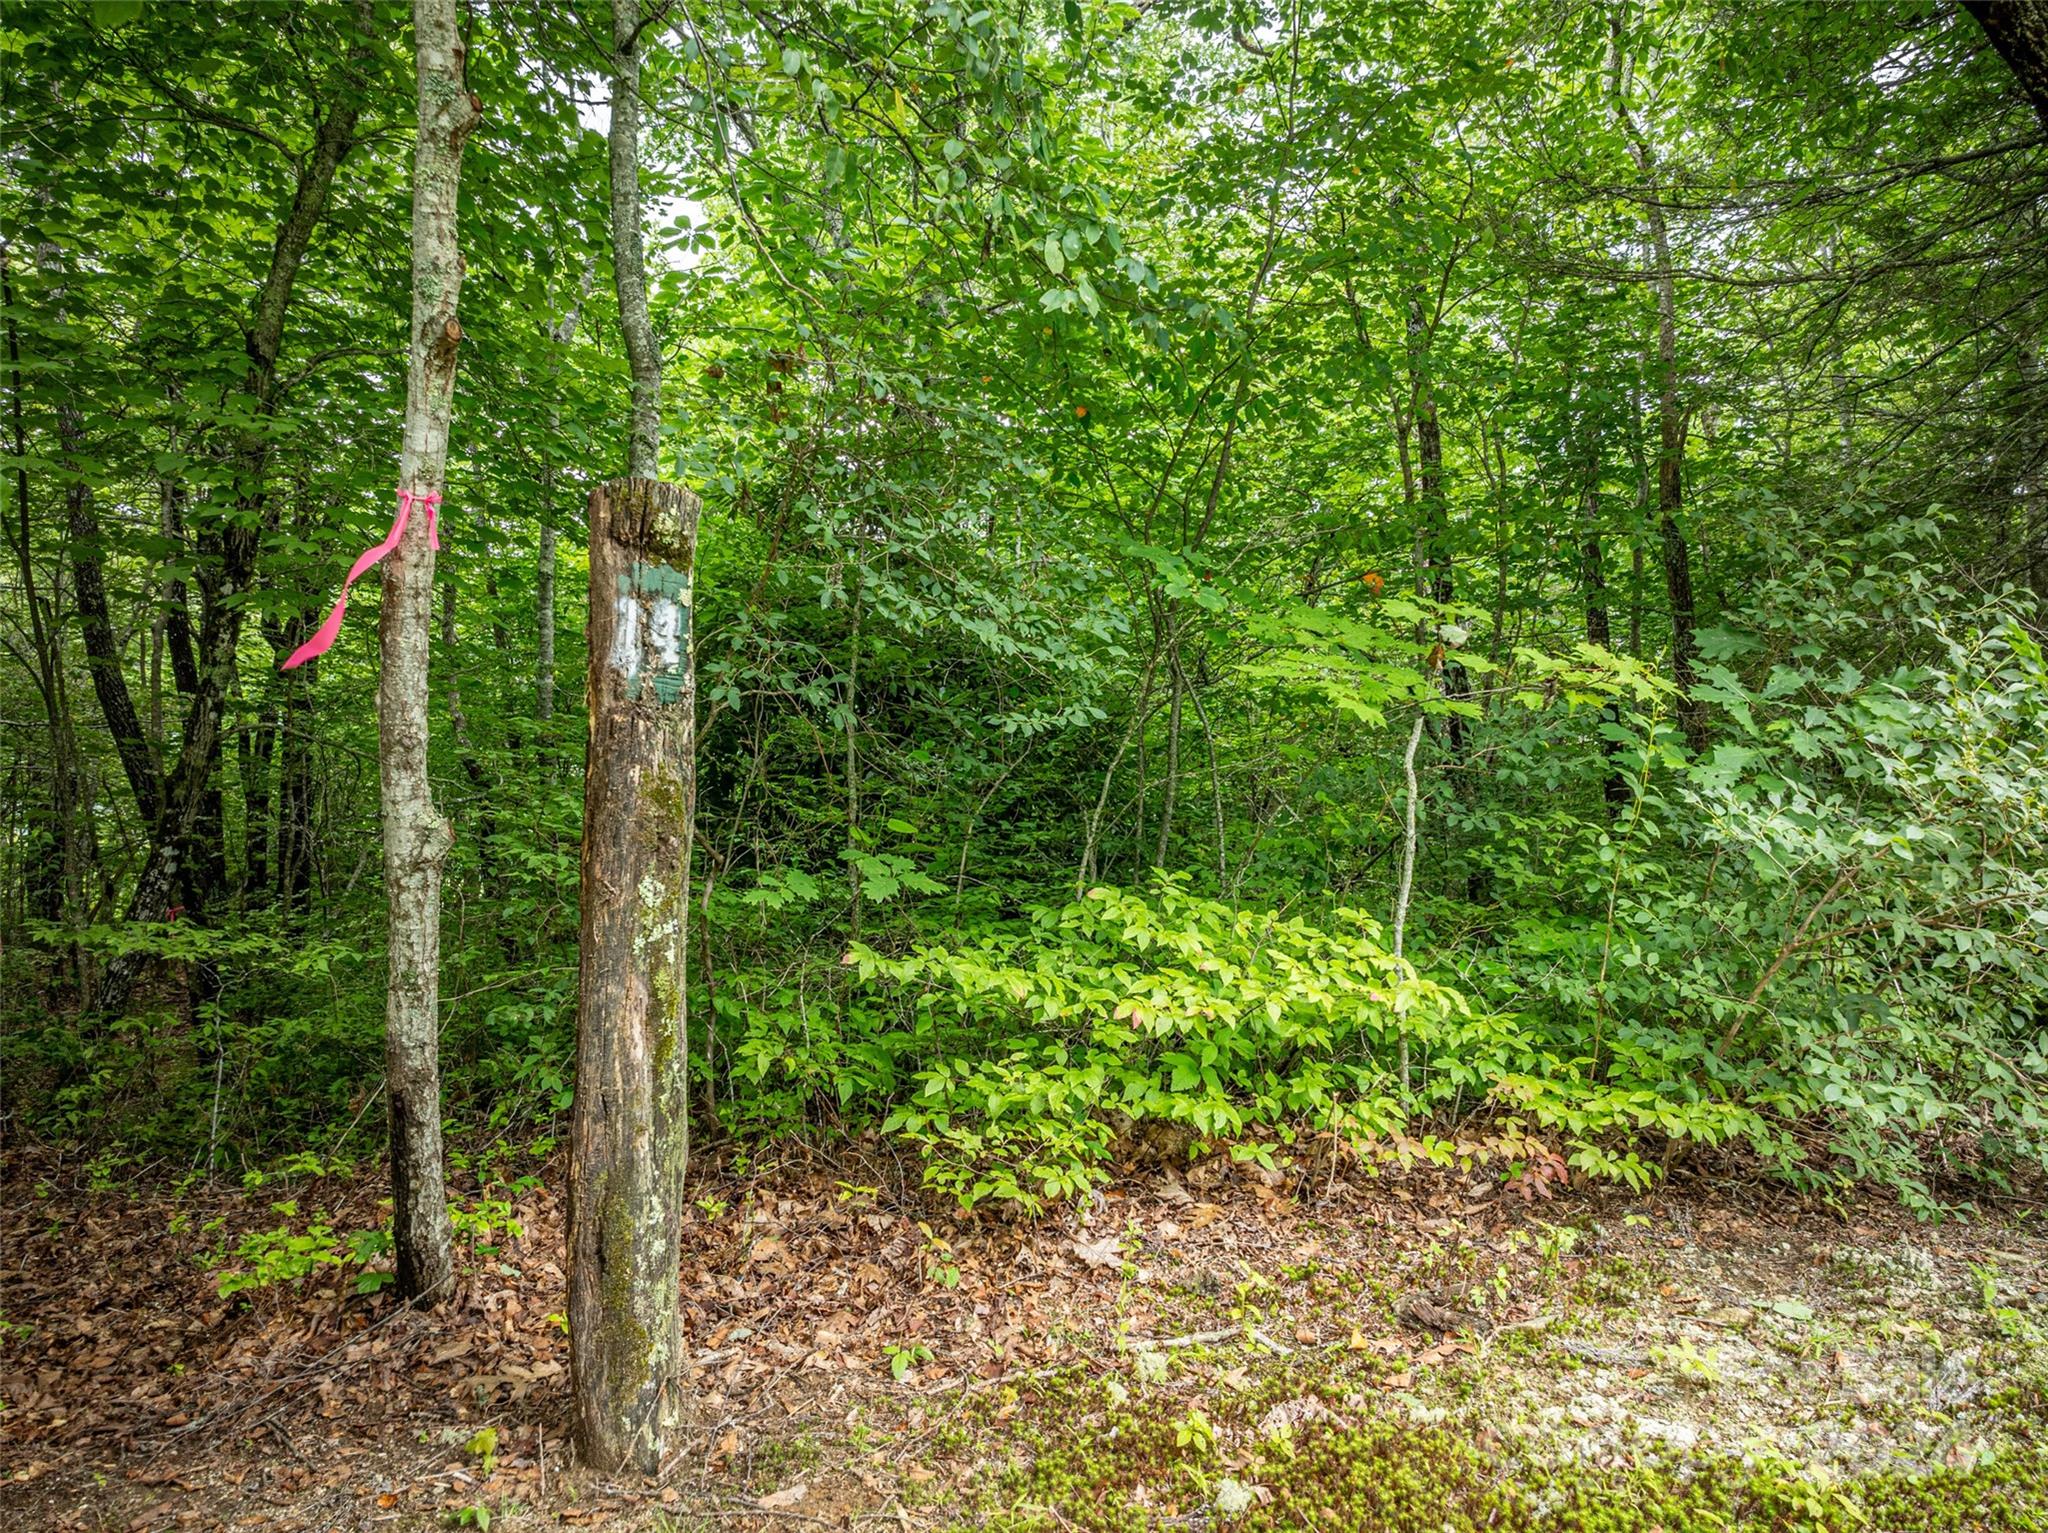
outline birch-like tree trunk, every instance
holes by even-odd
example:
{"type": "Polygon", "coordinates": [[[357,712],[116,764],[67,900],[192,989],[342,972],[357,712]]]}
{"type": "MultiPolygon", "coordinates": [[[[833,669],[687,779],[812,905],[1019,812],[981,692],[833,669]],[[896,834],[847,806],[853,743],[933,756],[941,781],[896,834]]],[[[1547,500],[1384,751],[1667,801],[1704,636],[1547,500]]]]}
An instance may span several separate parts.
{"type": "Polygon", "coordinates": [[[628,473],[635,478],[657,478],[661,401],[660,351],[653,332],[648,306],[639,181],[640,60],[638,52],[641,28],[638,0],[614,0],[614,66],[609,133],[610,210],[614,252],[614,278],[624,345],[629,364],[631,404],[628,473]]]}
{"type": "Polygon", "coordinates": [[[431,1303],[453,1286],[452,1250],[442,1159],[438,1034],[439,909],[442,873],[453,830],[434,805],[428,774],[428,714],[434,559],[424,498],[444,490],[460,328],[456,316],[463,271],[456,227],[462,143],[480,116],[480,105],[466,87],[455,0],[415,0],[418,133],[414,158],[412,236],[412,318],[408,396],[399,488],[415,496],[415,508],[398,545],[383,562],[378,709],[385,872],[389,918],[389,976],[387,998],[387,1086],[398,1294],[431,1303]]]}

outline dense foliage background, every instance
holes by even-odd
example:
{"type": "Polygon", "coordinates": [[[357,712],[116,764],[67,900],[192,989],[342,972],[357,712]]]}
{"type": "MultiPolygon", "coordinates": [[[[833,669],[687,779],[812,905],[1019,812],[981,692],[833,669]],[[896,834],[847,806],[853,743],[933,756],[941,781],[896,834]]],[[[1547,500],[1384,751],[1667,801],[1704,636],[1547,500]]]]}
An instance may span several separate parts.
{"type": "MultiPolygon", "coordinates": [[[[1026,4],[677,0],[644,33],[656,310],[669,380],[662,467],[705,498],[695,617],[701,700],[692,1034],[702,1116],[741,1140],[877,1131],[914,1145],[934,1186],[1028,1205],[1081,1190],[1118,1158],[1228,1141],[1245,1154],[1477,1155],[1534,1192],[1572,1171],[1645,1182],[1703,1144],[1820,1188],[1871,1178],[1932,1211],[2042,1167],[2048,841],[2043,128],[1975,21],[1950,5],[1026,4]]],[[[383,1015],[372,581],[330,656],[280,674],[390,510],[404,393],[411,62],[402,7],[311,0],[270,6],[16,5],[0,21],[8,567],[1,579],[0,1132],[209,1169],[372,1150],[383,1015]],[[173,919],[135,904],[152,858],[176,868],[173,919]],[[318,190],[302,266],[279,294],[276,254],[318,190]]],[[[623,468],[625,374],[606,269],[603,7],[476,4],[467,75],[484,108],[462,176],[463,329],[432,697],[436,794],[458,827],[443,913],[443,1040],[451,1118],[516,1140],[547,1135],[566,1107],[575,1016],[585,494],[623,468]]]]}

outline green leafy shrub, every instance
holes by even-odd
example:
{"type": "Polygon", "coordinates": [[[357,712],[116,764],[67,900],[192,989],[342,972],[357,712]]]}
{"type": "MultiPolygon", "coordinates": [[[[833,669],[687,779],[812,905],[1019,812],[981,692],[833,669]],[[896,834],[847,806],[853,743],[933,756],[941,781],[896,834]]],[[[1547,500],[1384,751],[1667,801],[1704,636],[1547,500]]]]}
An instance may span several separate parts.
{"type": "Polygon", "coordinates": [[[355,1293],[373,1293],[389,1283],[391,1273],[371,1270],[368,1264],[392,1250],[389,1230],[366,1230],[339,1237],[327,1214],[318,1211],[302,1221],[297,1201],[285,1200],[270,1205],[285,1221],[274,1228],[249,1232],[236,1244],[233,1255],[237,1265],[218,1274],[217,1289],[222,1298],[281,1284],[298,1282],[325,1268],[358,1267],[355,1293]]]}
{"type": "Polygon", "coordinates": [[[1379,944],[1379,927],[1364,911],[1340,909],[1331,925],[1196,897],[1177,877],[1164,877],[1152,899],[1106,886],[1063,908],[1041,912],[1026,936],[992,935],[964,947],[919,946],[895,959],[856,944],[848,955],[863,981],[896,994],[905,1013],[904,1053],[916,1042],[927,1062],[882,1124],[924,1150],[927,1181],[971,1205],[989,1197],[1029,1206],[1082,1191],[1103,1175],[1121,1125],[1172,1124],[1190,1141],[1245,1141],[1311,1128],[1418,1153],[1455,1153],[1456,1148],[1408,1136],[1408,1124],[1494,1101],[1516,1105],[1536,1124],[1565,1133],[1583,1170],[1640,1181],[1649,1175],[1634,1155],[1603,1150],[1602,1136],[1647,1127],[1714,1140],[1759,1127],[1752,1114],[1729,1103],[1669,1098],[1644,1085],[1592,1079],[1583,1060],[1559,1054],[1515,1016],[1476,1011],[1460,991],[1422,976],[1379,944]],[[1414,1066],[1404,1089],[1399,1064],[1405,1042],[1414,1066]],[[969,1040],[980,1044],[970,1053],[944,1047],[969,1040]]]}

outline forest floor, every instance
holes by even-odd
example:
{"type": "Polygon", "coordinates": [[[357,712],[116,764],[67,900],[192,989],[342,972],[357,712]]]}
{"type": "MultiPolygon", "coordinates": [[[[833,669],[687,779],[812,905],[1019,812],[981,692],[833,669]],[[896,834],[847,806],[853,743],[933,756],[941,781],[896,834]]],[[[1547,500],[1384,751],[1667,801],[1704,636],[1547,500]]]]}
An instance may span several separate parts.
{"type": "Polygon", "coordinates": [[[694,1418],[658,1479],[591,1477],[569,1464],[560,1161],[497,1165],[516,1235],[469,1174],[464,1207],[481,1211],[455,1300],[423,1315],[354,1291],[352,1268],[220,1298],[217,1284],[243,1234],[322,1214],[336,1232],[378,1225],[377,1186],[363,1177],[227,1188],[89,1190],[85,1168],[28,1152],[0,1156],[0,1527],[10,1530],[703,1528],[1102,1529],[1139,1526],[1406,1529],[2015,1528],[2047,1527],[2048,1226],[2019,1214],[1925,1226],[1879,1203],[1828,1208],[1731,1181],[1520,1200],[1484,1173],[1280,1176],[1226,1160],[1132,1174],[1088,1205],[1031,1223],[941,1218],[901,1189],[903,1169],[876,1157],[703,1172],[682,1269],[694,1418]]]}

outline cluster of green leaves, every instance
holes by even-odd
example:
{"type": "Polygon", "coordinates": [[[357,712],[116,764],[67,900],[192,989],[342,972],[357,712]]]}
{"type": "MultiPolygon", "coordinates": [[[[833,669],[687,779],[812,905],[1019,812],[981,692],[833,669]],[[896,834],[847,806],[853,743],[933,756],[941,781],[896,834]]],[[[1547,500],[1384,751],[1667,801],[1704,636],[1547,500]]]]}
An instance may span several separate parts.
{"type": "Polygon", "coordinates": [[[1630,1082],[1591,1081],[1513,1016],[1475,1012],[1465,997],[1386,952],[1372,916],[1339,908],[1328,925],[1197,897],[1169,875],[1150,898],[1103,886],[1066,907],[1040,912],[1029,931],[889,958],[858,944],[848,954],[861,979],[900,996],[897,1028],[868,1042],[891,1066],[863,1085],[902,1092],[881,1126],[923,1148],[927,1181],[971,1205],[987,1197],[1029,1205],[1081,1192],[1104,1174],[1122,1133],[1147,1124],[1179,1127],[1183,1149],[1211,1143],[1271,1161],[1275,1145],[1306,1130],[1428,1154],[1436,1147],[1407,1131],[1489,1103],[1512,1102],[1542,1128],[1562,1130],[1583,1169],[1635,1179],[1643,1173],[1633,1155],[1609,1156],[1598,1141],[1649,1125],[1711,1141],[1756,1126],[1752,1116],[1725,1103],[1674,1102],[1630,1082]]]}
{"type": "MultiPolygon", "coordinates": [[[[296,1283],[325,1269],[357,1268],[353,1289],[358,1294],[376,1293],[393,1280],[389,1269],[374,1269],[368,1264],[390,1253],[392,1243],[389,1229],[361,1230],[340,1237],[324,1211],[303,1217],[295,1199],[273,1203],[270,1209],[285,1221],[274,1228],[249,1231],[236,1242],[231,1257],[223,1251],[211,1258],[217,1266],[232,1261],[219,1274],[216,1287],[223,1298],[286,1283],[296,1283]]],[[[220,1220],[208,1224],[208,1233],[219,1229],[220,1220]]]]}

